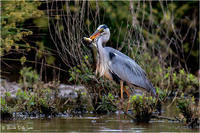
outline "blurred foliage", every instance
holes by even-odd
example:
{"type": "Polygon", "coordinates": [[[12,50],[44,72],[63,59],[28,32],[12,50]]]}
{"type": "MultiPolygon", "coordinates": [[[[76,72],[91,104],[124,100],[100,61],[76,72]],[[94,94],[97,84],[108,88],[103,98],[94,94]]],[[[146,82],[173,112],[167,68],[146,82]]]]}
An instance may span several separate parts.
{"type": "Polygon", "coordinates": [[[105,113],[114,112],[117,110],[116,106],[114,106],[116,103],[117,102],[114,96],[110,93],[109,92],[107,97],[107,95],[105,95],[101,97],[101,101],[98,106],[96,110],[97,110],[97,112],[105,113]]]}
{"type": "Polygon", "coordinates": [[[188,73],[187,73],[182,69],[177,73],[173,73],[171,78],[172,82],[172,87],[175,88],[179,88],[177,89],[183,92],[188,92],[185,94],[193,94],[198,93],[198,89],[197,89],[199,85],[199,82],[197,77],[192,74],[188,73]]]}
{"type": "Polygon", "coordinates": [[[187,126],[194,128],[195,127],[199,127],[200,118],[200,114],[199,110],[200,108],[199,103],[195,103],[195,98],[193,97],[184,97],[184,96],[183,92],[180,98],[178,98],[177,102],[177,106],[179,110],[183,117],[183,121],[187,124],[187,126]]]}
{"type": "Polygon", "coordinates": [[[33,69],[30,67],[26,68],[28,67],[25,67],[21,69],[20,72],[21,77],[19,81],[20,84],[25,87],[25,89],[29,88],[33,88],[33,85],[38,83],[39,81],[39,76],[35,70],[31,70],[33,69]]]}
{"type": "Polygon", "coordinates": [[[1,97],[0,102],[1,102],[0,104],[1,106],[0,107],[1,111],[0,109],[1,113],[1,119],[7,119],[8,117],[8,119],[12,118],[12,112],[15,110],[9,106],[7,101],[6,100],[8,96],[9,98],[10,93],[9,93],[5,95],[7,96],[5,98],[1,97]]]}
{"type": "Polygon", "coordinates": [[[38,111],[38,112],[43,114],[48,115],[52,114],[56,112],[54,100],[52,97],[52,93],[53,93],[51,89],[47,88],[39,88],[38,90],[34,90],[33,92],[29,90],[30,91],[22,91],[21,89],[17,91],[16,98],[17,96],[16,105],[14,107],[16,112],[27,112],[38,111]]]}
{"type": "Polygon", "coordinates": [[[154,57],[153,60],[149,54],[150,53],[144,53],[143,56],[143,58],[138,59],[139,64],[143,64],[140,66],[145,69],[148,76],[147,77],[152,80],[153,85],[163,91],[168,91],[169,93],[173,93],[177,91],[182,92],[184,92],[190,94],[196,94],[198,93],[198,89],[199,83],[198,78],[194,75],[185,71],[184,69],[175,70],[175,68],[173,67],[168,67],[165,65],[162,64],[164,63],[157,58],[159,57],[154,57]],[[148,64],[146,63],[147,61],[148,63],[148,64]]]}
{"type": "Polygon", "coordinates": [[[88,60],[88,56],[86,55],[81,62],[81,66],[79,65],[75,66],[70,69],[69,70],[70,77],[68,81],[70,82],[73,81],[77,84],[85,84],[89,82],[90,82],[92,76],[94,76],[93,72],[87,65],[88,62],[89,64],[88,60]]]}
{"type": "Polygon", "coordinates": [[[44,12],[37,9],[37,8],[40,4],[40,2],[34,1],[36,2],[31,1],[27,1],[23,0],[24,1],[3,1],[1,2],[2,6],[1,11],[2,12],[1,17],[1,22],[2,26],[1,31],[1,56],[3,56],[5,51],[6,54],[12,50],[20,51],[19,50],[20,45],[25,46],[25,50],[28,50],[30,44],[24,40],[24,37],[26,37],[33,34],[33,33],[31,30],[23,28],[23,25],[25,21],[31,18],[40,18],[44,13],[44,12]]]}
{"type": "Polygon", "coordinates": [[[24,67],[20,72],[21,77],[20,81],[19,81],[23,89],[24,87],[25,89],[26,90],[18,89],[18,90],[16,94],[16,100],[15,98],[12,102],[11,99],[12,99],[11,96],[10,92],[6,92],[6,96],[4,98],[2,95],[1,100],[1,111],[9,113],[18,112],[25,112],[30,113],[34,111],[36,111],[43,114],[48,115],[52,114],[56,112],[56,108],[55,99],[53,96],[54,96],[55,92],[46,85],[46,86],[41,82],[39,80],[39,76],[35,70],[31,70],[33,69],[30,67],[24,67]]]}
{"type": "Polygon", "coordinates": [[[156,98],[150,97],[152,96],[139,95],[135,95],[130,98],[130,102],[133,107],[134,117],[136,118],[137,122],[149,122],[151,118],[153,112],[155,111],[156,107],[156,98]]]}
{"type": "Polygon", "coordinates": [[[165,102],[167,100],[167,96],[168,97],[170,92],[166,89],[162,90],[161,89],[157,87],[156,90],[157,95],[158,93],[159,99],[163,102],[165,102]]]}
{"type": "MultiPolygon", "coordinates": [[[[14,71],[20,71],[15,69],[7,69],[7,63],[11,66],[15,66],[16,65],[17,69],[21,69],[19,67],[29,65],[33,68],[33,64],[39,64],[53,66],[56,59],[52,53],[54,52],[51,47],[50,43],[45,44],[47,37],[45,36],[40,36],[40,33],[44,35],[48,33],[48,19],[45,15],[45,11],[38,9],[44,2],[36,0],[35,1],[23,0],[19,1],[15,0],[9,1],[2,1],[1,4],[1,41],[0,55],[2,60],[1,61],[3,67],[2,71],[8,71],[6,72],[17,73],[14,71]],[[15,63],[16,61],[21,63],[21,66],[15,63]],[[32,64],[27,64],[31,62],[32,64]]],[[[9,76],[5,77],[10,78],[9,76]]],[[[38,67],[36,65],[34,67],[38,67]]]]}

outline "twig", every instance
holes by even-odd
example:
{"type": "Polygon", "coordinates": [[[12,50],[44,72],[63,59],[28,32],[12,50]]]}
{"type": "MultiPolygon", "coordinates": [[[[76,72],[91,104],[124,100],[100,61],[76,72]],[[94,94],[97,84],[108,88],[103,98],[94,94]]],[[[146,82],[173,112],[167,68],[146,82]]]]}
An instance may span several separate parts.
{"type": "Polygon", "coordinates": [[[131,119],[135,121],[137,120],[132,116],[127,113],[126,112],[123,108],[119,108],[116,104],[115,106],[115,102],[114,104],[112,100],[110,100],[111,104],[119,110],[123,111],[124,114],[131,119]]]}
{"type": "Polygon", "coordinates": [[[179,92],[180,91],[177,91],[175,96],[172,101],[167,107],[168,108],[173,104],[179,92]]]}
{"type": "MultiPolygon", "coordinates": [[[[171,118],[170,117],[162,116],[152,115],[152,117],[151,118],[164,119],[172,121],[177,121],[177,119],[171,118]]],[[[179,120],[178,119],[178,121],[179,121],[179,120]]]]}
{"type": "Polygon", "coordinates": [[[127,113],[125,112],[127,111],[122,110],[126,116],[135,121],[137,120],[132,116],[127,113]]]}
{"type": "Polygon", "coordinates": [[[184,122],[178,118],[175,116],[175,119],[180,122],[184,122]]]}
{"type": "MultiPolygon", "coordinates": [[[[54,68],[55,69],[60,70],[64,72],[69,73],[67,71],[58,67],[50,65],[45,63],[46,64],[43,64],[44,65],[48,67],[54,68]]],[[[2,60],[15,61],[20,61],[20,59],[16,59],[6,58],[1,58],[2,60]]],[[[26,62],[33,63],[37,63],[43,65],[39,62],[27,60],[26,61],[26,62]]]]}

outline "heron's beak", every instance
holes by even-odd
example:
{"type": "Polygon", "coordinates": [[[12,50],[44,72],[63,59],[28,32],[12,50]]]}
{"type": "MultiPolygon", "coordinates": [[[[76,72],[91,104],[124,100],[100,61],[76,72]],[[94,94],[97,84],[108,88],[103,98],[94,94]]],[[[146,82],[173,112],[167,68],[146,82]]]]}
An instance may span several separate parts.
{"type": "Polygon", "coordinates": [[[96,38],[100,35],[103,29],[98,29],[100,30],[96,30],[90,37],[90,39],[94,40],[96,38]]]}

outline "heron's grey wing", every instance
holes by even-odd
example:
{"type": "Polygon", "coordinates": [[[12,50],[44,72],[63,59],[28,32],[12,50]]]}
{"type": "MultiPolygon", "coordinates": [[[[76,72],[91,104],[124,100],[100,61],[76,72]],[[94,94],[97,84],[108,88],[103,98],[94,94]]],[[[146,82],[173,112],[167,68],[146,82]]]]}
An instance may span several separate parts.
{"type": "Polygon", "coordinates": [[[122,53],[116,50],[110,50],[106,52],[110,53],[109,54],[113,54],[112,57],[112,59],[110,58],[111,56],[109,55],[110,61],[108,64],[110,71],[117,75],[120,79],[127,82],[143,88],[147,89],[147,91],[152,91],[153,94],[156,95],[155,89],[152,85],[148,80],[144,71],[136,62],[129,57],[122,53]]]}
{"type": "Polygon", "coordinates": [[[134,70],[138,71],[141,75],[142,75],[146,77],[146,74],[144,70],[132,59],[128,56],[124,54],[117,50],[110,47],[105,47],[106,52],[109,53],[114,53],[115,55],[119,55],[113,59],[115,59],[112,63],[114,63],[115,60],[117,61],[121,59],[122,57],[122,60],[126,59],[128,64],[130,64],[130,68],[132,68],[134,72],[134,70]],[[138,69],[135,69],[136,67],[138,69]],[[133,65],[133,69],[132,67],[133,65]]]}

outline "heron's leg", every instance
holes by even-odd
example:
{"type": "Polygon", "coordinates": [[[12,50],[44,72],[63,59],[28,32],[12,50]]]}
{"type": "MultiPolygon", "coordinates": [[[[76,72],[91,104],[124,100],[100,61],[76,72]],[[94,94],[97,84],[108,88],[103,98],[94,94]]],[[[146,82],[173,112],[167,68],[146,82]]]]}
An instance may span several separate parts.
{"type": "Polygon", "coordinates": [[[123,100],[123,81],[120,81],[121,94],[121,100],[123,100]]]}
{"type": "Polygon", "coordinates": [[[123,110],[123,81],[120,81],[121,96],[120,105],[120,109],[123,110]]]}
{"type": "Polygon", "coordinates": [[[129,100],[130,96],[129,91],[125,88],[127,87],[124,87],[124,91],[125,91],[128,97],[128,104],[126,110],[126,112],[127,114],[130,104],[129,100]]]}

